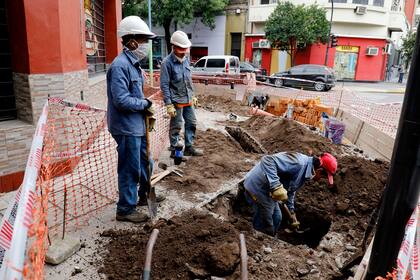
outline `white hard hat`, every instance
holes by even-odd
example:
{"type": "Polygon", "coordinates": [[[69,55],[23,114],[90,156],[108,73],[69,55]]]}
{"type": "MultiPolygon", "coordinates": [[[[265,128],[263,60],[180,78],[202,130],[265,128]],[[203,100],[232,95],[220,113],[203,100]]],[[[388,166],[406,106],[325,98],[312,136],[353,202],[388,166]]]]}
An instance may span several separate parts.
{"type": "Polygon", "coordinates": [[[191,42],[188,38],[187,34],[185,32],[178,30],[173,33],[171,37],[170,43],[181,48],[187,48],[191,47],[192,43],[191,42]]]}
{"type": "Polygon", "coordinates": [[[152,38],[156,37],[156,35],[150,31],[149,27],[148,26],[140,17],[136,16],[128,16],[121,20],[117,30],[118,37],[122,37],[126,35],[144,35],[145,37],[152,38]]]}

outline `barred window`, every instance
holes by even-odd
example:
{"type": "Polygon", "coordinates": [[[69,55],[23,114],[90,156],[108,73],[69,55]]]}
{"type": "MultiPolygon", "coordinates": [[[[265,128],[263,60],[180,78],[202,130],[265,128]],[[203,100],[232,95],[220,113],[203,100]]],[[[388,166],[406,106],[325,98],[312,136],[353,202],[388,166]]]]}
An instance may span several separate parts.
{"type": "Polygon", "coordinates": [[[384,0],[374,0],[373,3],[374,6],[384,7],[384,0]]]}
{"type": "Polygon", "coordinates": [[[352,2],[353,4],[357,4],[368,5],[368,0],[353,0],[352,2]]]}
{"type": "Polygon", "coordinates": [[[11,62],[11,53],[9,41],[9,35],[7,21],[7,14],[6,10],[5,1],[0,1],[0,121],[15,119],[17,115],[15,97],[13,87],[13,80],[11,62]]]}
{"type": "Polygon", "coordinates": [[[105,44],[104,15],[104,0],[84,0],[85,16],[85,28],[86,46],[88,69],[89,76],[91,76],[98,73],[105,72],[106,68],[105,57],[105,44]]]}
{"type": "MultiPolygon", "coordinates": [[[[337,3],[347,3],[347,0],[335,0],[332,2],[337,3]]],[[[333,1],[329,0],[329,4],[330,3],[333,1]]]]}

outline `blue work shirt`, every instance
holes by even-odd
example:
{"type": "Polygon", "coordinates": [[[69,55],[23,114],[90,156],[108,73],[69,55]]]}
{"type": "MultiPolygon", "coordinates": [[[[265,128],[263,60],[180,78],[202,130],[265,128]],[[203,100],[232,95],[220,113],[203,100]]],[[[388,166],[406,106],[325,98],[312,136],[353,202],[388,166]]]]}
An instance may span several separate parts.
{"type": "Polygon", "coordinates": [[[287,205],[290,210],[294,212],[294,206],[295,192],[301,187],[302,187],[306,180],[310,178],[314,175],[313,166],[313,158],[297,152],[281,152],[276,154],[263,156],[259,163],[252,168],[245,176],[244,187],[251,195],[255,197],[258,203],[269,206],[276,202],[271,197],[271,191],[272,193],[281,183],[288,193],[288,198],[287,205]]]}
{"type": "Polygon", "coordinates": [[[164,58],[161,65],[160,76],[160,87],[163,93],[165,105],[172,104],[187,104],[191,103],[193,94],[192,77],[191,68],[189,64],[189,59],[185,59],[182,63],[178,60],[172,51],[168,56],[164,58]]]}
{"type": "Polygon", "coordinates": [[[145,136],[145,125],[144,110],[148,107],[149,103],[144,97],[143,88],[144,81],[138,58],[132,52],[125,48],[122,53],[115,58],[107,72],[107,91],[108,101],[107,120],[109,132],[113,135],[140,136],[145,136]]]}

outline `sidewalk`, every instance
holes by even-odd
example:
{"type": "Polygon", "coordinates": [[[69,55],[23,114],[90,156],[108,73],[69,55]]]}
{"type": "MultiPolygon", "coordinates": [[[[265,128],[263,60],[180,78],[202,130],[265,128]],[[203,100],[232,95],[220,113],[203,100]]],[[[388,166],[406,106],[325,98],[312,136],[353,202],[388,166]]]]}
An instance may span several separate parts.
{"type": "Polygon", "coordinates": [[[344,83],[344,87],[356,92],[380,93],[399,94],[404,94],[405,92],[406,84],[404,83],[401,84],[393,82],[387,82],[371,83],[349,82],[336,82],[338,86],[344,83]]]}

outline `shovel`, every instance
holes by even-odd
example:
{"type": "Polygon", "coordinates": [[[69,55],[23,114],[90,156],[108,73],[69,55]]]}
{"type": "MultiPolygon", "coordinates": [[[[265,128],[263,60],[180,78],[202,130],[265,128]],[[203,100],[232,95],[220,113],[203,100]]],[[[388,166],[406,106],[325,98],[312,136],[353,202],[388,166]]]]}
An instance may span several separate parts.
{"type": "Polygon", "coordinates": [[[157,213],[157,209],[156,196],[155,189],[151,181],[151,177],[150,146],[150,133],[153,129],[153,125],[151,125],[155,120],[156,119],[152,116],[147,116],[146,114],[146,140],[147,144],[146,149],[146,156],[148,161],[147,170],[147,181],[148,181],[146,189],[147,196],[147,200],[149,215],[152,220],[156,217],[157,213]]]}
{"type": "MultiPolygon", "coordinates": [[[[289,221],[293,220],[292,215],[290,212],[290,211],[286,205],[282,202],[279,202],[279,205],[281,210],[284,216],[285,215],[287,217],[288,221],[289,221]]],[[[285,232],[290,233],[294,233],[303,234],[308,231],[311,229],[309,228],[307,228],[303,230],[298,230],[298,228],[291,229],[287,228],[286,227],[285,232]]]]}

